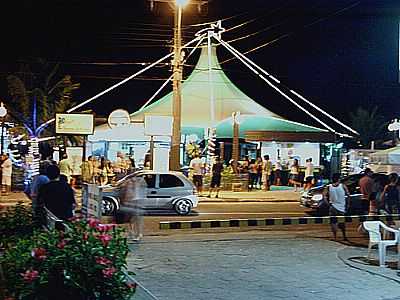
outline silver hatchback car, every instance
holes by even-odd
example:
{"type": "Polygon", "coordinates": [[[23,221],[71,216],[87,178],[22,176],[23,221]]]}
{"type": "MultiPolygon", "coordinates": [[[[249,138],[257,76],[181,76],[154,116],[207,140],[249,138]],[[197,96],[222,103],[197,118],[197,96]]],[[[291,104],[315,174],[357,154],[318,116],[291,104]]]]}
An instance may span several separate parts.
{"type": "Polygon", "coordinates": [[[192,209],[198,205],[198,198],[196,194],[196,189],[190,180],[181,173],[177,172],[166,172],[144,171],[140,171],[132,174],[128,175],[117,182],[113,185],[104,186],[102,195],[103,201],[103,215],[112,215],[120,208],[120,198],[122,186],[125,181],[133,176],[138,176],[143,177],[147,184],[147,196],[144,202],[144,209],[174,209],[178,215],[188,215],[192,209]]]}

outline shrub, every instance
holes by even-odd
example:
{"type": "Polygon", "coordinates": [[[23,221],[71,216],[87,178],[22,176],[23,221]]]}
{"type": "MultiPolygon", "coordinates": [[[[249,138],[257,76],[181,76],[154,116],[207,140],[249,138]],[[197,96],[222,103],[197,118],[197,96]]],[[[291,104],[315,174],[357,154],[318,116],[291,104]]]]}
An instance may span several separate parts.
{"type": "Polygon", "coordinates": [[[128,253],[128,248],[126,240],[123,236],[123,230],[111,224],[100,225],[94,220],[85,221],[79,220],[68,223],[68,230],[63,231],[53,230],[45,232],[35,232],[32,237],[19,240],[13,248],[8,249],[0,259],[5,277],[6,296],[21,299],[37,300],[58,299],[90,300],[95,299],[103,300],[128,299],[135,293],[136,284],[128,282],[124,272],[126,268],[126,257],[128,253]]]}
{"type": "Polygon", "coordinates": [[[0,247],[6,248],[14,244],[14,242],[22,238],[26,237],[31,236],[35,228],[37,228],[36,224],[33,222],[32,213],[32,206],[24,206],[21,202],[16,205],[4,209],[0,209],[0,247]]]}

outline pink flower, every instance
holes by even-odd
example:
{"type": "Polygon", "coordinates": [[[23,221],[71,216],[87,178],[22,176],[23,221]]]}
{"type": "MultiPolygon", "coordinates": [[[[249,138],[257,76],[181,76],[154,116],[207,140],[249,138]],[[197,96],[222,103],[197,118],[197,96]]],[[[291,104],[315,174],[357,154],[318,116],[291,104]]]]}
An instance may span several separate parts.
{"type": "Polygon", "coordinates": [[[104,257],[96,257],[96,263],[101,265],[105,265],[106,266],[111,264],[112,262],[112,261],[104,257]]]}
{"type": "Polygon", "coordinates": [[[111,239],[112,239],[112,236],[108,234],[102,234],[104,233],[100,234],[97,236],[99,240],[104,244],[102,245],[106,247],[111,239]]]}
{"type": "Polygon", "coordinates": [[[37,259],[38,260],[45,260],[47,258],[46,254],[46,250],[43,248],[33,248],[31,252],[31,256],[37,259]]]}
{"type": "Polygon", "coordinates": [[[107,268],[103,270],[102,269],[103,277],[107,278],[111,278],[116,271],[117,271],[116,268],[113,267],[107,268]]]}
{"type": "Polygon", "coordinates": [[[131,289],[136,289],[137,287],[137,283],[133,282],[133,284],[131,281],[130,283],[126,283],[127,287],[131,289]]]}
{"type": "Polygon", "coordinates": [[[100,225],[96,225],[98,226],[96,227],[98,231],[103,232],[107,232],[113,229],[116,225],[114,224],[98,224],[100,225]]]}
{"type": "Polygon", "coordinates": [[[96,228],[99,223],[99,221],[97,219],[91,218],[88,220],[88,224],[90,228],[96,228]]]}
{"type": "Polygon", "coordinates": [[[35,280],[39,277],[39,272],[35,270],[28,270],[24,273],[21,273],[21,275],[25,281],[29,282],[33,282],[35,280]]]}
{"type": "Polygon", "coordinates": [[[56,247],[60,249],[64,249],[64,248],[67,243],[66,240],[62,239],[64,240],[62,240],[59,242],[58,242],[56,246],[58,246],[56,247]]]}
{"type": "Polygon", "coordinates": [[[89,236],[89,234],[88,233],[84,233],[83,236],[83,240],[86,241],[88,240],[89,236]]]}

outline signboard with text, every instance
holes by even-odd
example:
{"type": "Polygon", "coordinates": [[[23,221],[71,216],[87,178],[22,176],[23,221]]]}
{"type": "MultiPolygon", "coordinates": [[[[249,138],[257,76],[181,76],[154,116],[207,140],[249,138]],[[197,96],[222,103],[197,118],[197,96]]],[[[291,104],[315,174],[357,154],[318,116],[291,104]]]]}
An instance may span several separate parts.
{"type": "Polygon", "coordinates": [[[93,218],[100,219],[102,215],[102,188],[95,184],[83,184],[82,195],[82,214],[83,214],[85,218],[93,218]]]}
{"type": "Polygon", "coordinates": [[[93,134],[94,128],[94,116],[91,114],[56,114],[56,134],[64,134],[85,135],[89,135],[93,134]]]}

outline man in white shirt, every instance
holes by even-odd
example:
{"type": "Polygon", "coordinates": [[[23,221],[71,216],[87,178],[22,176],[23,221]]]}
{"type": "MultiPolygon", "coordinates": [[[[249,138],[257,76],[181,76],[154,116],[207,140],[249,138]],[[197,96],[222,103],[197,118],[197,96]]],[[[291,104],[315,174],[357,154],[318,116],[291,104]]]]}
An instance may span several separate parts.
{"type": "Polygon", "coordinates": [[[272,170],[273,166],[271,161],[270,160],[269,155],[264,155],[264,160],[262,166],[262,180],[264,188],[264,191],[266,191],[270,190],[270,179],[272,172],[272,170]]]}
{"type": "Polygon", "coordinates": [[[201,158],[197,155],[191,160],[190,165],[190,167],[192,171],[193,179],[193,183],[196,187],[199,194],[199,196],[201,196],[203,184],[203,176],[204,164],[201,158]]]}
{"type": "Polygon", "coordinates": [[[5,190],[6,195],[11,192],[11,186],[12,168],[12,164],[11,159],[10,159],[8,154],[4,154],[3,157],[3,163],[1,164],[2,176],[2,185],[4,192],[5,190]]]}
{"type": "Polygon", "coordinates": [[[306,160],[306,164],[304,180],[304,190],[308,190],[312,187],[314,178],[314,166],[312,162],[312,158],[310,158],[306,160]]]}

